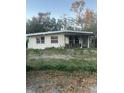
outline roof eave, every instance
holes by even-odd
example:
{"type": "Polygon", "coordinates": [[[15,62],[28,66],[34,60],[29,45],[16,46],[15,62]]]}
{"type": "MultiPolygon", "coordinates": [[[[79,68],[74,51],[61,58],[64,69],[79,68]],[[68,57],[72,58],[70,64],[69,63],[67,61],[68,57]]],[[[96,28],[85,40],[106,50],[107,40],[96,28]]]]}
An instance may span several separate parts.
{"type": "Polygon", "coordinates": [[[85,34],[89,35],[93,34],[93,32],[89,32],[81,31],[76,31],[67,30],[63,31],[50,31],[46,32],[36,33],[26,34],[27,37],[33,36],[44,35],[54,34],[65,33],[72,33],[85,34]]]}

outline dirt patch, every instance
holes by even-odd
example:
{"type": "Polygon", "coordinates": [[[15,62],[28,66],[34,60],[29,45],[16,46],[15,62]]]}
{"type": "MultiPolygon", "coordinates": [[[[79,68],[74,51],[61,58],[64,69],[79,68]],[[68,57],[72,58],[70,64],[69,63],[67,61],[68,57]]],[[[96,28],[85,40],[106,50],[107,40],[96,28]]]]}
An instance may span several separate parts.
{"type": "Polygon", "coordinates": [[[27,86],[27,93],[96,93],[94,89],[97,87],[94,88],[93,86],[96,86],[96,76],[94,75],[89,76],[87,75],[83,75],[80,73],[68,73],[57,71],[56,72],[50,71],[35,71],[31,72],[28,72],[27,75],[27,81],[26,79],[27,86]]]}
{"type": "Polygon", "coordinates": [[[39,51],[33,50],[31,52],[31,50],[27,52],[27,58],[29,61],[33,59],[34,60],[46,60],[57,59],[68,60],[72,59],[83,60],[92,61],[96,61],[96,52],[97,54],[96,50],[90,50],[86,49],[88,50],[84,49],[85,50],[82,49],[78,50],[72,49],[61,50],[53,49],[55,50],[50,49],[52,50],[48,49],[50,50],[37,50],[39,51]]]}

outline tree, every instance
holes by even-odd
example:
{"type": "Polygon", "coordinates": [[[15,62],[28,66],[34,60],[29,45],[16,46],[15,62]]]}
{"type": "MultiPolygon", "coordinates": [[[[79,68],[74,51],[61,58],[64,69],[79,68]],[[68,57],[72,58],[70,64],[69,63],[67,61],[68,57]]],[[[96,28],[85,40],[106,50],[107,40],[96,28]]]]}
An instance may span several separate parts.
{"type": "Polygon", "coordinates": [[[73,2],[71,6],[71,10],[76,14],[76,20],[77,20],[76,24],[81,26],[83,29],[83,24],[82,20],[83,22],[82,17],[84,8],[85,2],[84,0],[77,0],[73,2]]]}
{"type": "Polygon", "coordinates": [[[33,16],[32,20],[28,20],[26,23],[26,33],[28,34],[29,33],[33,33],[46,31],[43,27],[43,26],[39,24],[38,20],[34,17],[33,16]]]}
{"type": "Polygon", "coordinates": [[[50,30],[52,31],[56,31],[57,29],[57,25],[55,17],[54,19],[53,17],[50,21],[50,30]]]}
{"type": "Polygon", "coordinates": [[[95,47],[96,49],[97,45],[97,16],[95,12],[89,9],[86,9],[86,10],[83,17],[84,27],[85,30],[88,31],[93,32],[93,37],[92,35],[90,39],[91,43],[91,47],[95,47]]]}
{"type": "Polygon", "coordinates": [[[89,9],[86,9],[86,10],[83,17],[84,27],[86,30],[94,30],[92,31],[96,30],[96,26],[97,22],[96,13],[89,9]]]}
{"type": "Polygon", "coordinates": [[[58,19],[57,22],[56,26],[56,30],[61,30],[63,23],[62,19],[58,19]]]}
{"type": "Polygon", "coordinates": [[[38,32],[51,31],[57,30],[57,26],[56,19],[54,18],[51,19],[50,17],[50,13],[48,12],[46,13],[38,13],[38,16],[37,17],[33,17],[32,20],[27,20],[26,25],[26,33],[34,33],[38,32]]]}

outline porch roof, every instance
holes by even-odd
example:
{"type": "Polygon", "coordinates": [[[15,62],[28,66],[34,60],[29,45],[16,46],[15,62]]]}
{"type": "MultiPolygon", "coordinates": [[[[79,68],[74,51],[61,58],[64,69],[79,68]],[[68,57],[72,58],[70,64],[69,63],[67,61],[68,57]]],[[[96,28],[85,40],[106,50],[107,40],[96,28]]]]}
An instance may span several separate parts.
{"type": "Polygon", "coordinates": [[[28,36],[26,37],[31,36],[43,35],[56,34],[63,33],[69,35],[73,34],[71,35],[75,34],[86,35],[92,35],[93,33],[93,32],[79,31],[65,30],[61,30],[63,31],[50,31],[46,32],[34,33],[29,34],[25,35],[28,36]]]}

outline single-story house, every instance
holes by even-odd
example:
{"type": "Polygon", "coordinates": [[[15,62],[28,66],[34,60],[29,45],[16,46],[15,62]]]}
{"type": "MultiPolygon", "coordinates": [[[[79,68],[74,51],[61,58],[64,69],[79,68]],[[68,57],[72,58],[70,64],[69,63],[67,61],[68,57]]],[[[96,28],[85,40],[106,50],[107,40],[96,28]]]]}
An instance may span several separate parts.
{"type": "Polygon", "coordinates": [[[52,47],[59,48],[57,47],[73,48],[78,48],[76,47],[85,48],[89,48],[89,39],[92,34],[93,36],[93,32],[79,31],[64,30],[62,31],[50,31],[46,32],[34,33],[28,34],[26,35],[28,40],[28,48],[39,49],[43,49],[52,47]]]}

